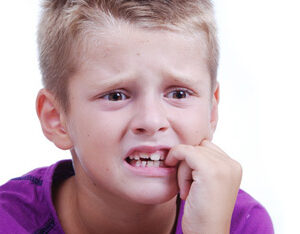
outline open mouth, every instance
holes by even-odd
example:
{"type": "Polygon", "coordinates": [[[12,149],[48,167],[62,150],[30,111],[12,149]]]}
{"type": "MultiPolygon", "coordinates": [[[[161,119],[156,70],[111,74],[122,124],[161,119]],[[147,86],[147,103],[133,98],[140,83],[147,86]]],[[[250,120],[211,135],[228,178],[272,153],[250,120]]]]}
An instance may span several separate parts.
{"type": "Polygon", "coordinates": [[[139,152],[135,152],[126,158],[127,163],[134,167],[138,167],[147,168],[151,167],[160,168],[164,168],[168,167],[165,164],[165,159],[168,152],[165,150],[159,150],[153,153],[139,152]]]}

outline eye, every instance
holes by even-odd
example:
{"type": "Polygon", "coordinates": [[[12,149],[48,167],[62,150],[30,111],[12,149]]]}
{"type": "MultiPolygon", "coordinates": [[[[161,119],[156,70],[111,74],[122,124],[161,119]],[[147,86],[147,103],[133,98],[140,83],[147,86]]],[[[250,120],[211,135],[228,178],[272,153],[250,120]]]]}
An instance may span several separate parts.
{"type": "Polygon", "coordinates": [[[110,101],[122,101],[129,98],[127,95],[120,91],[115,91],[108,93],[100,97],[103,99],[110,101]]]}
{"type": "Polygon", "coordinates": [[[174,90],[168,93],[167,93],[166,97],[168,98],[177,99],[183,99],[187,98],[193,94],[189,91],[184,89],[177,89],[179,90],[174,90]]]}

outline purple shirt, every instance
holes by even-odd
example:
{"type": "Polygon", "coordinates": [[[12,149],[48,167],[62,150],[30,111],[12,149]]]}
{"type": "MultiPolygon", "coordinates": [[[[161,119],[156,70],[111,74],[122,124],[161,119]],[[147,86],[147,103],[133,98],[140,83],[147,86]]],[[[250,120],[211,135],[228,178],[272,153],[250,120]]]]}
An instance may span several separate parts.
{"type": "MultiPolygon", "coordinates": [[[[21,177],[15,178],[0,187],[0,234],[14,233],[18,234],[29,233],[41,234],[48,233],[53,234],[55,233],[60,234],[64,233],[55,210],[52,200],[51,190],[52,186],[66,179],[74,174],[71,160],[63,160],[49,167],[36,169],[21,177]]],[[[253,233],[264,234],[274,234],[271,220],[267,212],[260,204],[244,191],[240,190],[238,194],[232,217],[230,234],[240,234],[238,233],[247,234],[253,233]]],[[[176,234],[182,234],[181,223],[184,207],[184,201],[179,201],[180,203],[176,229],[176,234]]]]}

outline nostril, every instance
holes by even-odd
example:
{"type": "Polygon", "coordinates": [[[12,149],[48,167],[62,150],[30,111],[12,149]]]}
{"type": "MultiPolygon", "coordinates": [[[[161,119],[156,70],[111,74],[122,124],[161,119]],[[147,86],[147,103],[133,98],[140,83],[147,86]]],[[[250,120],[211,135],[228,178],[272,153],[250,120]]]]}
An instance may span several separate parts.
{"type": "Polygon", "coordinates": [[[162,127],[158,129],[147,129],[149,130],[142,128],[137,128],[133,131],[137,134],[144,134],[148,132],[150,134],[154,134],[156,132],[163,132],[167,130],[167,127],[162,127]]]}
{"type": "Polygon", "coordinates": [[[158,130],[159,131],[166,131],[167,129],[167,127],[163,127],[158,130]]]}
{"type": "Polygon", "coordinates": [[[144,133],[146,130],[142,128],[139,128],[135,129],[136,133],[144,133]]]}

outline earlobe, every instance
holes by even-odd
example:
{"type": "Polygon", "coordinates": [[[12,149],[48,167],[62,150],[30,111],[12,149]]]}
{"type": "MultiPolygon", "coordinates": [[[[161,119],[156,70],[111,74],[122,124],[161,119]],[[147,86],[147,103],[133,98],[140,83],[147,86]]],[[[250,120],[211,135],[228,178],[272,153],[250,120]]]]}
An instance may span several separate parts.
{"type": "Polygon", "coordinates": [[[36,101],[36,109],[41,125],[44,135],[51,141],[59,148],[65,150],[72,148],[72,143],[68,133],[66,129],[65,122],[65,115],[59,106],[52,93],[45,89],[41,89],[38,94],[36,101]]]}

